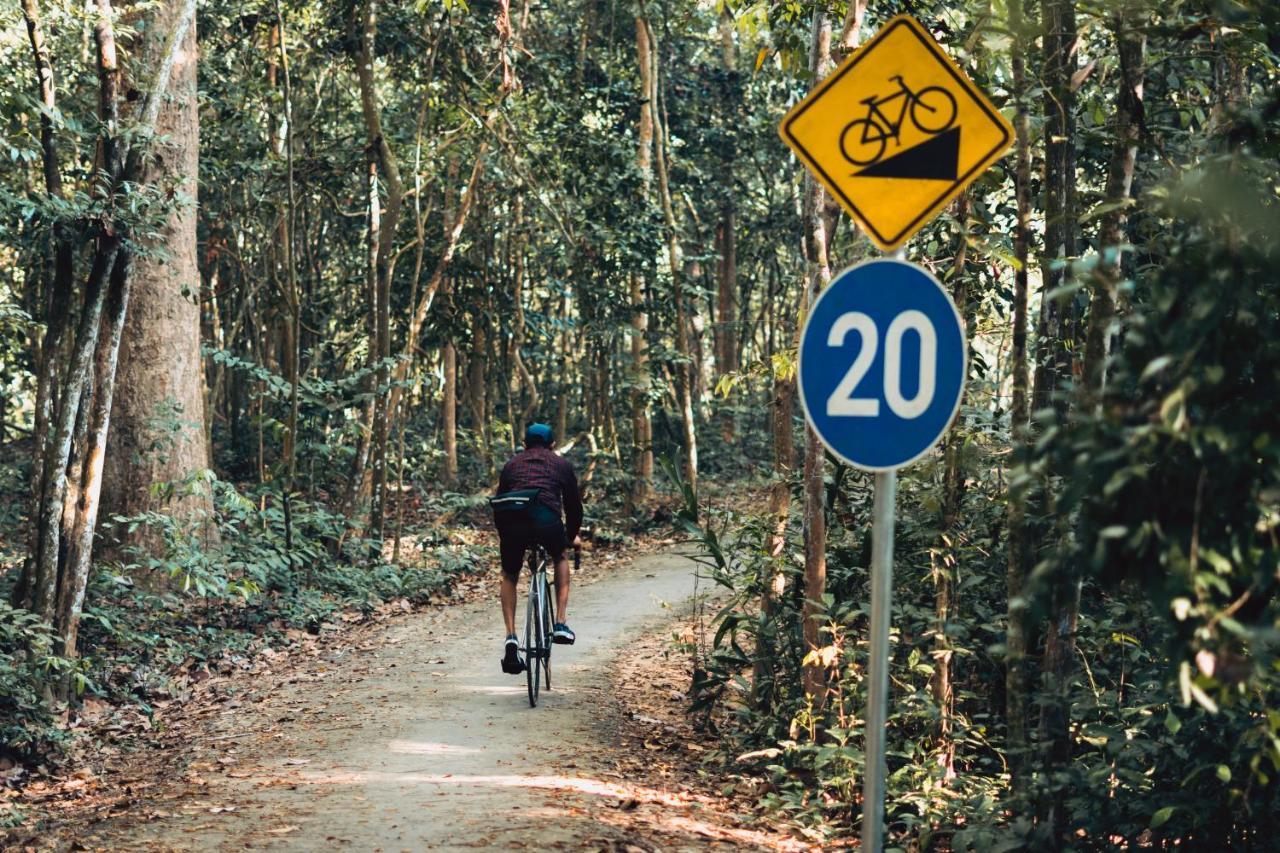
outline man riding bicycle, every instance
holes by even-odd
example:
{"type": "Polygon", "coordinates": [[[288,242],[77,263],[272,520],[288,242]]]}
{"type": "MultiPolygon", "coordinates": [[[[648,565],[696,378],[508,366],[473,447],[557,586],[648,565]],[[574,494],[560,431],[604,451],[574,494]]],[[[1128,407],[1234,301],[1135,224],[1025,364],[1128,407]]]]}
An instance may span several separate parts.
{"type": "Polygon", "coordinates": [[[556,590],[556,616],[552,639],[557,644],[574,644],[575,636],[566,623],[569,588],[569,568],[566,550],[570,542],[575,548],[580,545],[579,534],[583,517],[583,505],[573,465],[552,450],[552,428],[546,424],[534,423],[527,428],[524,438],[525,449],[514,456],[504,467],[500,476],[498,495],[492,501],[496,526],[499,532],[502,573],[500,593],[501,607],[507,633],[502,668],[507,674],[521,674],[526,668],[520,657],[515,624],[517,581],[526,551],[535,544],[542,545],[554,561],[554,579],[556,590]],[[561,520],[562,507],[566,518],[561,520]]]}

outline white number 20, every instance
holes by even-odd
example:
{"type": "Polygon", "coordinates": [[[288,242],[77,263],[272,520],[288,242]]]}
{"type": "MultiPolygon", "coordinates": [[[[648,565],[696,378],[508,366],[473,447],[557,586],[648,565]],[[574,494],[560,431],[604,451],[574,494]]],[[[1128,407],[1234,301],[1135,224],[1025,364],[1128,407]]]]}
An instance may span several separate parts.
{"type": "MultiPolygon", "coordinates": [[[[897,315],[889,325],[885,336],[884,397],[891,411],[902,419],[915,419],[929,408],[934,396],[937,361],[937,337],[935,328],[926,315],[918,310],[908,310],[897,315]],[[919,377],[915,396],[908,400],[902,393],[902,339],[907,331],[915,331],[920,337],[919,377]]],[[[879,415],[880,401],[875,398],[857,398],[852,395],[873,364],[879,344],[879,334],[873,319],[863,312],[849,312],[839,316],[829,331],[827,344],[832,347],[842,347],[849,332],[857,331],[861,339],[861,347],[852,364],[827,401],[827,415],[834,417],[875,417],[879,415]]]]}

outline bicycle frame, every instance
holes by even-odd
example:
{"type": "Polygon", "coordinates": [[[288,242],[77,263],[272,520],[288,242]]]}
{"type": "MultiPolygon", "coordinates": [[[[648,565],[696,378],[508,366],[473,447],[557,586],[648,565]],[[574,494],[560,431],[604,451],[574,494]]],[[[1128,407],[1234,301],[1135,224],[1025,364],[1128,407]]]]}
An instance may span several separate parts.
{"type": "Polygon", "coordinates": [[[892,79],[898,83],[900,91],[882,98],[870,98],[861,102],[868,105],[867,119],[868,123],[862,141],[867,142],[882,139],[896,139],[900,134],[901,128],[911,104],[916,98],[916,93],[909,88],[901,75],[895,75],[892,79]],[[891,121],[880,107],[899,98],[902,100],[896,121],[891,121]],[[881,131],[878,136],[869,136],[872,125],[881,131]],[[887,131],[882,129],[888,127],[887,131]]]}

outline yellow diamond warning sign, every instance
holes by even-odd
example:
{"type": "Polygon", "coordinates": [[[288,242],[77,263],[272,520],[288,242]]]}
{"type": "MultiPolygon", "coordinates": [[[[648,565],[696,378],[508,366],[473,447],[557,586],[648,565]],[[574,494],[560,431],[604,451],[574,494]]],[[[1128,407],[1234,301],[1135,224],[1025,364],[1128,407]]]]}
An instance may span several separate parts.
{"type": "Polygon", "coordinates": [[[889,252],[903,244],[1008,150],[1015,136],[1010,124],[912,16],[896,16],[788,113],[779,127],[782,138],[882,249],[889,252]]]}

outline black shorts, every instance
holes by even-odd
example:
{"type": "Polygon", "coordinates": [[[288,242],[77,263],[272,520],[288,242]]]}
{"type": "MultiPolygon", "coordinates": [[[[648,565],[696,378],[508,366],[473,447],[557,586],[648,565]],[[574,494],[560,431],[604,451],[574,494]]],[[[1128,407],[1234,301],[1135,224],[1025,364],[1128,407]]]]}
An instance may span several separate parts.
{"type": "Polygon", "coordinates": [[[518,578],[525,554],[532,545],[538,544],[545,548],[554,560],[559,560],[564,554],[567,546],[565,528],[561,521],[537,523],[531,519],[522,516],[513,518],[502,518],[497,523],[500,541],[500,552],[502,571],[510,579],[518,578]]]}

